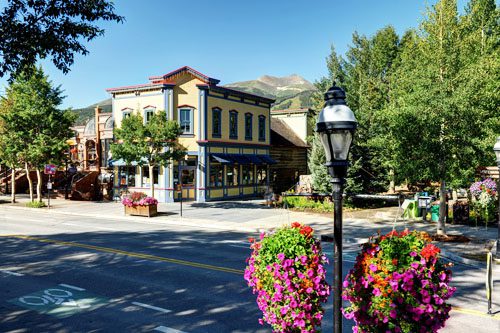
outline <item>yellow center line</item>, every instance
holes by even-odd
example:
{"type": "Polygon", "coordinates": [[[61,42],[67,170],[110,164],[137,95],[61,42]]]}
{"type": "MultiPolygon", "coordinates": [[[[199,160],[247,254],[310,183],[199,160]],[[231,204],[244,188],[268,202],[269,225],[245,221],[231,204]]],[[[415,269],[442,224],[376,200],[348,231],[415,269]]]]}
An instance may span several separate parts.
{"type": "Polygon", "coordinates": [[[80,243],[56,240],[32,236],[20,235],[0,235],[0,237],[8,237],[35,241],[54,244],[81,248],[110,253],[125,255],[131,257],[171,263],[210,270],[226,272],[240,275],[244,273],[242,270],[194,262],[158,256],[140,253],[126,251],[105,247],[89,245],[80,243]]]}
{"type": "MultiPolygon", "coordinates": [[[[163,257],[139,253],[126,251],[105,247],[89,245],[80,243],[56,240],[32,236],[22,235],[0,235],[0,237],[11,238],[15,238],[55,244],[75,247],[110,253],[125,255],[131,257],[171,263],[187,266],[236,274],[240,275],[244,273],[242,270],[200,263],[163,257]]],[[[452,311],[465,314],[498,320],[500,320],[500,314],[490,315],[486,313],[474,310],[453,306],[452,311]]]]}
{"type": "Polygon", "coordinates": [[[460,313],[472,315],[481,317],[490,318],[496,320],[500,320],[500,314],[491,315],[484,312],[476,311],[478,310],[466,309],[461,307],[457,307],[453,306],[452,309],[452,311],[458,312],[460,313]]]}

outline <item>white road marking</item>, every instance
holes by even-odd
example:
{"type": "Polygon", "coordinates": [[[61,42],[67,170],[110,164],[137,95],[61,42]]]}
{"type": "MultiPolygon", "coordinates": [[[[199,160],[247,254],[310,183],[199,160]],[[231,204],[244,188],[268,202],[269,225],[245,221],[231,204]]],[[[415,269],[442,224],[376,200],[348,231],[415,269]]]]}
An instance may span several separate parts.
{"type": "Polygon", "coordinates": [[[250,249],[250,246],[249,245],[245,246],[243,245],[229,244],[229,246],[234,247],[241,248],[250,249]]]}
{"type": "Polygon", "coordinates": [[[24,274],[10,271],[9,270],[1,269],[0,268],[0,272],[2,272],[10,275],[17,276],[24,276],[24,274]]]}
{"type": "Polygon", "coordinates": [[[153,330],[165,333],[187,333],[185,332],[178,330],[163,326],[158,326],[153,330]]]}
{"type": "Polygon", "coordinates": [[[134,305],[150,309],[161,312],[165,313],[169,313],[173,311],[166,309],[154,306],[153,306],[146,304],[138,302],[132,302],[134,305]]]}
{"type": "Polygon", "coordinates": [[[86,289],[70,285],[66,284],[59,284],[59,286],[60,286],[71,289],[79,291],[85,291],[86,289]]]}
{"type": "MultiPolygon", "coordinates": [[[[99,226],[91,226],[92,228],[104,230],[116,231],[118,230],[114,228],[110,228],[99,226]]],[[[64,225],[68,225],[72,226],[83,227],[87,228],[88,226],[80,224],[65,222],[64,225]]]]}

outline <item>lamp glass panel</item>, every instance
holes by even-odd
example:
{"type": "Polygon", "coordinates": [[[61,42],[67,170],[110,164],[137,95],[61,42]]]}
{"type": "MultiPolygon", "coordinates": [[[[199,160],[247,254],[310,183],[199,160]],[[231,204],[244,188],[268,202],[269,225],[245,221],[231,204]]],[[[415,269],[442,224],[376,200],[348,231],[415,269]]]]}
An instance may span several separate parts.
{"type": "MultiPolygon", "coordinates": [[[[500,148],[499,146],[499,149],[496,149],[494,150],[496,155],[496,160],[500,162],[500,148]]],[[[498,145],[500,146],[500,144],[498,145]]]]}
{"type": "Polygon", "coordinates": [[[500,137],[498,137],[496,142],[493,148],[494,152],[495,152],[496,156],[497,163],[500,163],[500,137]]]}
{"type": "Polygon", "coordinates": [[[350,147],[352,140],[352,133],[348,130],[338,130],[330,133],[330,139],[332,144],[333,152],[333,156],[334,160],[347,160],[348,155],[350,147]]]}
{"type": "Polygon", "coordinates": [[[320,135],[320,139],[325,151],[326,162],[328,162],[332,161],[331,149],[331,145],[329,141],[330,135],[328,132],[321,132],[320,135]]]}

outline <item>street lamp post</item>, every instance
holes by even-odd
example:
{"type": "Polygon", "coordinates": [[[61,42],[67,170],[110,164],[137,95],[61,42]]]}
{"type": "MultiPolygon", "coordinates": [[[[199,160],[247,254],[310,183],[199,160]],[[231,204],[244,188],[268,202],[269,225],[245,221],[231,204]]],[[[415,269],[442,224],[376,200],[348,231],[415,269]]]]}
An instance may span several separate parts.
{"type": "Polygon", "coordinates": [[[345,98],[345,92],[334,84],[324,95],[325,105],[319,114],[316,126],[316,130],[324,147],[327,167],[332,178],[332,182],[334,209],[334,282],[333,290],[334,298],[334,333],[342,333],[341,295],[342,289],[342,201],[343,191],[348,165],[348,154],[357,125],[357,121],[351,109],[346,105],[345,98]]]}
{"type": "Polygon", "coordinates": [[[498,232],[496,246],[496,253],[495,257],[500,259],[500,191],[500,141],[500,137],[498,137],[493,149],[496,155],[496,160],[499,171],[499,180],[497,188],[497,194],[499,201],[498,206],[498,232]]]}

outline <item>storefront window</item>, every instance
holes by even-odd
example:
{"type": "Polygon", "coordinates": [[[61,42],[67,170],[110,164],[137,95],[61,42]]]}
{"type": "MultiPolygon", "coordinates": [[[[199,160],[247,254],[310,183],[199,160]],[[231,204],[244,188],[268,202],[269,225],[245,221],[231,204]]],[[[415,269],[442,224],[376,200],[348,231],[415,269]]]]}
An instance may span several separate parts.
{"type": "Polygon", "coordinates": [[[237,139],[238,137],[238,112],[233,110],[229,112],[229,137],[232,138],[237,139]]]}
{"type": "Polygon", "coordinates": [[[258,166],[257,169],[257,183],[260,185],[266,185],[267,179],[267,166],[258,166]]]}
{"type": "Polygon", "coordinates": [[[210,171],[209,186],[212,187],[222,187],[223,177],[223,169],[224,169],[223,165],[216,163],[210,163],[210,171]]]}
{"type": "Polygon", "coordinates": [[[125,186],[131,187],[135,187],[135,179],[136,167],[130,166],[128,167],[120,167],[119,170],[119,186],[122,187],[127,187],[125,186]]]}
{"type": "Polygon", "coordinates": [[[253,165],[243,165],[242,168],[242,183],[246,185],[250,185],[253,184],[253,165]]]}
{"type": "Polygon", "coordinates": [[[227,168],[227,172],[226,176],[227,180],[227,185],[230,186],[235,186],[239,185],[239,165],[235,165],[233,166],[228,166],[227,168]]]}
{"type": "MultiPolygon", "coordinates": [[[[143,167],[142,168],[142,186],[147,187],[148,187],[152,184],[150,184],[150,179],[149,166],[145,166],[143,167]]],[[[153,167],[153,180],[155,185],[158,185],[159,177],[159,168],[160,167],[157,166],[153,167]]]]}

